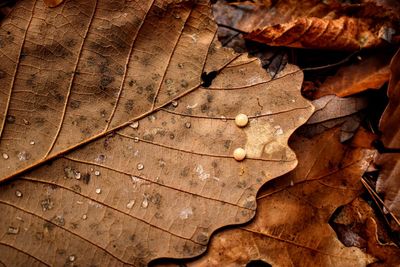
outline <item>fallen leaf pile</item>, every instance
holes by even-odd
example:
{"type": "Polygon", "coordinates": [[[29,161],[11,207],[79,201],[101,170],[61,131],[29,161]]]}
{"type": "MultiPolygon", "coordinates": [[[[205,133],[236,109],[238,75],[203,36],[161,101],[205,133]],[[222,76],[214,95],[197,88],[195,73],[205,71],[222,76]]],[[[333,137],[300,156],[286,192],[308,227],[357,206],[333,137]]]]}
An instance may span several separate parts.
{"type": "Polygon", "coordinates": [[[213,266],[256,266],[260,264],[278,266],[395,266],[400,263],[399,236],[400,201],[397,163],[400,149],[398,121],[399,53],[400,8],[396,0],[324,1],[224,1],[180,0],[113,1],[107,0],[9,0],[0,6],[0,265],[9,266],[213,266]],[[383,114],[385,89],[388,88],[389,103],[383,114]]]}

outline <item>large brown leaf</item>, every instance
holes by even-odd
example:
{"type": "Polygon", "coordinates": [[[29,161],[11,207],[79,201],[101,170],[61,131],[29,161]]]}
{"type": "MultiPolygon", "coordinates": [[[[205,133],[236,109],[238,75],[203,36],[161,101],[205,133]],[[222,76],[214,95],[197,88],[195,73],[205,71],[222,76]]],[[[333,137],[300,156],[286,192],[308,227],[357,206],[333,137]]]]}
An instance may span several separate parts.
{"type": "Polygon", "coordinates": [[[289,65],[273,79],[261,68],[259,61],[220,47],[216,37],[216,24],[212,21],[208,2],[197,1],[66,1],[57,8],[49,9],[40,1],[22,0],[1,27],[1,77],[0,81],[2,117],[0,150],[2,154],[0,174],[3,180],[19,173],[16,179],[2,186],[0,193],[1,219],[1,246],[4,251],[2,261],[9,263],[22,256],[29,261],[57,266],[67,263],[81,265],[143,265],[158,257],[192,257],[204,251],[211,233],[224,225],[247,222],[255,213],[255,194],[263,183],[293,169],[298,162],[286,141],[294,130],[308,119],[314,108],[300,94],[302,74],[297,67],[289,65]],[[233,119],[240,113],[248,114],[250,121],[246,128],[238,128],[233,119]],[[236,162],[232,155],[236,147],[245,147],[248,157],[242,162],[236,162]],[[47,161],[49,163],[28,173],[20,173],[47,161]]]}
{"type": "Polygon", "coordinates": [[[280,178],[270,182],[260,194],[258,201],[259,206],[255,220],[248,225],[240,228],[224,230],[213,237],[207,254],[195,261],[189,263],[189,266],[220,266],[222,262],[226,266],[245,266],[250,260],[262,260],[274,266],[365,266],[373,261],[372,257],[355,247],[345,247],[337,238],[336,234],[327,222],[336,208],[350,202],[362,192],[360,178],[372,159],[373,151],[357,148],[350,149],[339,142],[339,131],[334,129],[312,139],[296,138],[292,144],[299,157],[299,165],[295,170],[280,178]]]}
{"type": "MultiPolygon", "coordinates": [[[[394,149],[400,149],[400,129],[399,125],[400,117],[400,110],[399,106],[400,102],[400,49],[391,61],[391,77],[389,83],[388,89],[389,103],[380,121],[380,128],[382,132],[382,139],[383,143],[387,148],[394,149]]],[[[376,188],[378,192],[383,194],[383,198],[386,205],[386,210],[391,212],[396,216],[398,221],[400,221],[400,181],[399,177],[400,171],[400,153],[391,153],[387,154],[380,154],[377,158],[376,163],[380,165],[381,169],[376,188]]],[[[400,232],[400,226],[397,222],[393,221],[393,229],[400,232]]]]}

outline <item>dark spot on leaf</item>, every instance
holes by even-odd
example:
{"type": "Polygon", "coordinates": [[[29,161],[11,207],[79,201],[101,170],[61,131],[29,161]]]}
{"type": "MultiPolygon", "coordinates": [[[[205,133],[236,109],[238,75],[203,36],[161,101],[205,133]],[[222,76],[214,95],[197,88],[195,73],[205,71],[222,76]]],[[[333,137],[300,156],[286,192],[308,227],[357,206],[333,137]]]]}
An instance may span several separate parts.
{"type": "Polygon", "coordinates": [[[200,108],[201,108],[201,112],[204,113],[206,113],[209,109],[209,105],[207,104],[202,104],[200,108]]]}
{"type": "Polygon", "coordinates": [[[81,106],[80,105],[81,102],[77,100],[71,100],[70,105],[71,108],[73,109],[77,109],[81,106]]]}
{"type": "Polygon", "coordinates": [[[184,177],[187,177],[189,173],[190,169],[190,167],[189,166],[185,166],[183,170],[181,171],[180,175],[184,177]]]}
{"type": "Polygon", "coordinates": [[[11,115],[8,115],[7,118],[7,123],[13,124],[14,122],[15,124],[15,119],[16,121],[15,116],[11,115]]]}
{"type": "Polygon", "coordinates": [[[36,232],[35,235],[36,240],[40,240],[39,241],[43,239],[44,237],[44,233],[42,232],[36,232]]]}
{"type": "Polygon", "coordinates": [[[150,134],[151,133],[147,133],[143,135],[143,139],[147,141],[153,141],[154,139],[154,135],[150,134]]]}
{"type": "Polygon", "coordinates": [[[56,226],[51,223],[46,221],[43,225],[43,228],[47,229],[48,231],[52,231],[55,227],[56,226]]]}
{"type": "Polygon", "coordinates": [[[5,78],[6,74],[4,71],[0,70],[0,79],[1,79],[5,78]]]}
{"type": "Polygon", "coordinates": [[[76,192],[80,193],[81,191],[81,187],[78,185],[76,184],[72,186],[71,189],[76,192]]]}
{"type": "Polygon", "coordinates": [[[207,102],[211,103],[213,100],[214,96],[210,94],[207,94],[207,102]]]}
{"type": "Polygon", "coordinates": [[[90,182],[91,176],[89,173],[86,173],[82,175],[82,181],[86,184],[88,184],[90,182]]]}
{"type": "Polygon", "coordinates": [[[126,113],[130,114],[132,111],[134,107],[134,101],[131,99],[129,99],[125,104],[125,109],[126,113]]]}
{"type": "Polygon", "coordinates": [[[115,80],[114,77],[106,76],[102,76],[100,82],[100,89],[105,90],[107,86],[113,82],[115,80]]]}
{"type": "Polygon", "coordinates": [[[60,226],[64,226],[65,224],[65,219],[61,216],[55,216],[50,220],[52,221],[56,224],[60,226]]]}
{"type": "Polygon", "coordinates": [[[41,206],[44,212],[45,211],[50,210],[52,209],[54,204],[53,203],[51,199],[52,198],[46,198],[41,201],[41,206]]]}
{"type": "Polygon", "coordinates": [[[208,87],[212,84],[212,82],[216,77],[218,73],[217,71],[212,71],[208,73],[204,72],[203,72],[201,76],[202,82],[203,80],[202,86],[207,88],[208,87]]]}
{"type": "Polygon", "coordinates": [[[224,147],[227,149],[229,149],[233,141],[231,140],[225,140],[224,143],[224,147]]]}

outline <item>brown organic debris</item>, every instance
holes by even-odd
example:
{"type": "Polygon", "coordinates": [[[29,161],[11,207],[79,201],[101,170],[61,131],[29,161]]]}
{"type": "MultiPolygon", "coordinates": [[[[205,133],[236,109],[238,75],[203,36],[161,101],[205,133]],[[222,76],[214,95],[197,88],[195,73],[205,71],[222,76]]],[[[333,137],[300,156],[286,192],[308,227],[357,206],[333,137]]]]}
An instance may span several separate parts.
{"type": "MultiPolygon", "coordinates": [[[[298,161],[286,142],[293,131],[307,120],[313,111],[311,104],[300,95],[303,74],[296,66],[288,65],[273,78],[260,67],[259,61],[221,47],[216,36],[217,27],[213,22],[208,1],[78,1],[66,1],[54,9],[48,9],[42,1],[22,0],[2,23],[0,33],[0,91],[0,150],[1,156],[0,181],[15,177],[1,187],[0,194],[1,224],[0,243],[31,256],[39,263],[55,266],[67,264],[120,266],[125,265],[141,266],[158,257],[193,257],[203,252],[213,231],[225,225],[246,222],[254,216],[256,206],[255,196],[262,184],[293,169],[298,161]],[[242,129],[235,124],[235,117],[242,112],[249,117],[249,124],[242,129]],[[239,147],[245,148],[246,158],[240,163],[233,160],[233,151],[239,147]],[[11,236],[6,233],[9,226],[27,229],[11,236]]],[[[6,254],[8,263],[20,254],[6,254]]]]}
{"type": "Polygon", "coordinates": [[[294,171],[280,178],[269,183],[259,195],[258,202],[258,210],[255,220],[246,226],[236,229],[228,229],[217,234],[212,240],[209,251],[201,258],[188,264],[190,266],[218,266],[222,263],[242,266],[252,260],[262,260],[274,266],[364,266],[375,261],[373,257],[354,247],[346,247],[338,240],[336,235],[328,223],[329,218],[339,206],[349,203],[363,191],[360,178],[372,159],[374,151],[357,148],[350,149],[339,142],[339,131],[334,129],[312,139],[297,138],[293,141],[292,145],[299,155],[299,165],[294,171]]]}
{"type": "Polygon", "coordinates": [[[388,88],[389,103],[380,121],[380,128],[382,132],[382,141],[384,146],[389,151],[381,151],[385,153],[379,155],[376,160],[376,164],[380,167],[380,172],[376,187],[377,192],[382,194],[385,205],[386,213],[392,213],[395,219],[388,217],[392,224],[391,225],[394,231],[400,231],[400,226],[398,222],[400,219],[400,182],[399,178],[400,172],[400,153],[397,152],[400,147],[400,129],[399,125],[400,117],[400,70],[400,52],[398,51],[392,60],[390,70],[391,68],[391,75],[388,88]]]}

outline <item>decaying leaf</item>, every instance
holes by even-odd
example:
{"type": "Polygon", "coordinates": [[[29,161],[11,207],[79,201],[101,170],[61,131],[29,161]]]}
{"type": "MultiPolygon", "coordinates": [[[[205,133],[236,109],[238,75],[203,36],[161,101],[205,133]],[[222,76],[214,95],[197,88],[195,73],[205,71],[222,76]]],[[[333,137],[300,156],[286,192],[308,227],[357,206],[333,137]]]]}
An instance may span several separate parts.
{"type": "Polygon", "coordinates": [[[339,212],[333,220],[332,225],[338,235],[338,237],[347,247],[354,246],[362,249],[377,259],[377,261],[368,266],[398,266],[400,263],[400,249],[390,241],[390,238],[384,230],[385,228],[381,222],[377,220],[378,218],[372,208],[366,201],[359,197],[350,203],[341,208],[339,212]]]}
{"type": "Polygon", "coordinates": [[[370,89],[380,89],[389,79],[390,72],[389,67],[391,56],[390,52],[389,53],[374,55],[362,58],[359,62],[340,68],[336,74],[327,78],[316,91],[315,98],[319,98],[326,95],[334,94],[339,97],[347,97],[364,91],[370,89]]]}
{"type": "Polygon", "coordinates": [[[285,24],[280,24],[253,31],[246,38],[273,46],[285,46],[299,48],[305,48],[324,49],[337,50],[356,51],[362,48],[369,47],[376,47],[382,44],[383,40],[371,32],[367,24],[357,19],[353,18],[342,17],[338,19],[302,18],[296,20],[285,24]]]}
{"type": "MultiPolygon", "coordinates": [[[[384,146],[391,149],[400,148],[400,130],[399,126],[400,116],[400,110],[399,106],[400,100],[400,52],[398,51],[392,60],[391,65],[391,77],[389,83],[388,89],[389,103],[380,121],[380,128],[382,132],[382,139],[384,146]]],[[[388,154],[381,154],[377,157],[376,164],[380,166],[380,173],[376,187],[377,192],[383,194],[383,199],[388,210],[394,214],[398,218],[400,218],[400,182],[399,178],[400,172],[400,153],[390,153],[388,154]]],[[[395,222],[393,222],[392,228],[400,232],[400,226],[395,222]]]]}
{"type": "Polygon", "coordinates": [[[341,127],[341,141],[343,142],[351,138],[360,126],[362,116],[359,112],[368,106],[367,98],[361,96],[359,97],[355,97],[341,98],[333,95],[329,95],[320,98],[313,101],[316,111],[307,122],[308,127],[304,132],[305,135],[310,136],[321,133],[327,129],[330,129],[340,125],[341,127]]]}
{"type": "MultiPolygon", "coordinates": [[[[239,3],[233,12],[225,19],[223,24],[247,33],[246,38],[273,46],[284,46],[300,48],[312,48],[333,50],[356,51],[362,48],[369,48],[379,46],[388,42],[394,42],[393,36],[396,32],[399,16],[396,12],[398,3],[387,1],[362,1],[362,3],[351,3],[340,1],[304,1],[282,0],[268,4],[264,7],[251,3],[239,3]]],[[[233,10],[227,7],[222,10],[233,10]]]]}
{"type": "Polygon", "coordinates": [[[190,266],[219,266],[222,262],[227,266],[243,266],[251,260],[262,260],[274,266],[364,266],[374,261],[372,257],[355,247],[345,247],[337,238],[335,233],[328,223],[330,217],[337,207],[350,202],[362,192],[360,178],[372,159],[373,151],[358,148],[350,149],[339,142],[339,131],[334,129],[312,139],[298,138],[293,141],[292,145],[299,156],[299,165],[294,171],[267,184],[264,190],[260,192],[258,200],[258,210],[255,220],[248,225],[237,229],[230,229],[222,231],[213,237],[207,254],[195,261],[188,264],[190,266]]]}
{"type": "Polygon", "coordinates": [[[51,7],[55,7],[61,4],[64,0],[43,0],[47,6],[51,7]]]}
{"type": "Polygon", "coordinates": [[[0,147],[1,159],[1,180],[17,176],[0,189],[1,225],[1,246],[12,251],[4,261],[11,262],[22,255],[28,261],[56,266],[67,264],[86,265],[144,265],[158,257],[193,257],[204,251],[211,233],[216,229],[229,224],[243,223],[253,217],[256,206],[255,195],[262,184],[293,169],[298,162],[286,143],[292,132],[309,118],[314,108],[299,94],[303,75],[296,66],[288,65],[273,79],[262,69],[258,60],[221,48],[216,37],[216,26],[211,17],[209,3],[205,1],[112,1],[106,0],[66,1],[56,8],[50,10],[40,1],[22,0],[1,26],[0,37],[1,77],[0,81],[1,133],[0,147]],[[249,116],[249,126],[238,128],[233,121],[240,112],[249,116]],[[237,147],[243,147],[248,154],[241,163],[234,160],[232,154],[237,147]],[[43,163],[48,163],[30,172],[22,172],[43,163]]]}

